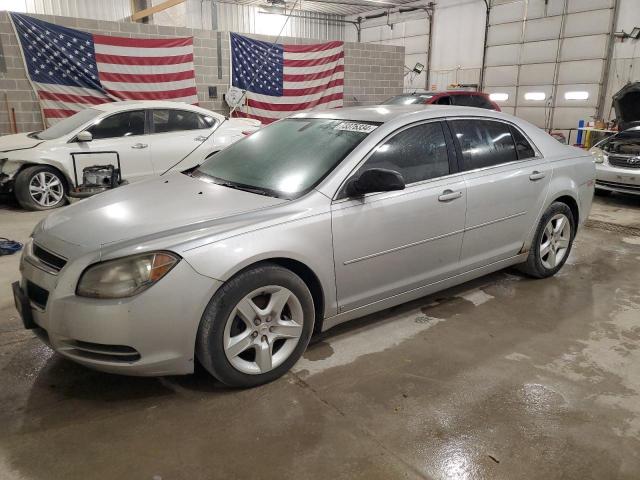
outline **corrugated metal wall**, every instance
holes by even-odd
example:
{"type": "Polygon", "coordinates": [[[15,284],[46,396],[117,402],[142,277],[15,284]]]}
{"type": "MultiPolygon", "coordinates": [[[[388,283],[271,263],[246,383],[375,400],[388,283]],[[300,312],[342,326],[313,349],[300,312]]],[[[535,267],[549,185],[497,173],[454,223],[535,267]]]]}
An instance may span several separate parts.
{"type": "MultiPolygon", "coordinates": [[[[209,0],[187,0],[186,2],[154,15],[152,20],[154,24],[216,30],[269,35],[277,35],[282,28],[285,19],[283,15],[266,13],[265,9],[258,7],[216,2],[209,0]],[[212,4],[215,9],[212,16],[212,4]]],[[[292,17],[286,24],[282,35],[290,37],[310,38],[326,40],[343,40],[345,33],[345,24],[335,21],[343,18],[337,15],[326,15],[295,10],[294,15],[301,18],[292,17]]],[[[153,0],[154,6],[164,0],[153,0]]]]}
{"type": "Polygon", "coordinates": [[[21,12],[28,13],[54,15],[100,20],[117,21],[121,20],[131,15],[131,0],[12,0],[9,4],[8,9],[21,12]]]}
{"type": "Polygon", "coordinates": [[[485,79],[486,91],[501,94],[506,98],[500,104],[504,110],[526,119],[539,126],[564,130],[576,127],[579,120],[588,120],[596,114],[604,75],[614,2],[610,0],[520,0],[512,1],[494,0],[491,12],[486,61],[485,79]]]}

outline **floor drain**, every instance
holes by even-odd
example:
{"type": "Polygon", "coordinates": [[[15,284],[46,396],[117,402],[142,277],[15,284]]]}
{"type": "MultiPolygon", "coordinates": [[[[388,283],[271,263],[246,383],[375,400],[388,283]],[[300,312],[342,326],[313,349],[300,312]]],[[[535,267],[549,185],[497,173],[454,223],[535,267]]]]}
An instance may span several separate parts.
{"type": "Polygon", "coordinates": [[[597,220],[588,220],[584,223],[586,227],[599,229],[618,233],[635,236],[640,236],[640,228],[621,225],[616,224],[597,220]]]}

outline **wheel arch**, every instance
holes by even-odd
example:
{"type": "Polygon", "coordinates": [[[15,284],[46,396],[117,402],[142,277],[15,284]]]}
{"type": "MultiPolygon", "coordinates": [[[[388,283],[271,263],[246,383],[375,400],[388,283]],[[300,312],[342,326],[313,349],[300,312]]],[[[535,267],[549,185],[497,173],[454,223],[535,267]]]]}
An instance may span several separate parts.
{"type": "Polygon", "coordinates": [[[576,228],[579,223],[581,219],[580,218],[580,214],[579,205],[576,199],[572,196],[568,194],[564,194],[554,199],[551,203],[558,202],[566,204],[570,209],[573,215],[576,228]]]}

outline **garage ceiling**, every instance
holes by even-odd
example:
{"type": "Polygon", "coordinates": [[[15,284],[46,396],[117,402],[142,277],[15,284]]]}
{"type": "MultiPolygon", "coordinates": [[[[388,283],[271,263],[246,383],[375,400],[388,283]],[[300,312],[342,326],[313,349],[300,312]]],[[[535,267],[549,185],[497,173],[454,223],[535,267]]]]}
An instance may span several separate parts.
{"type": "MultiPolygon", "coordinates": [[[[227,0],[219,3],[228,3],[240,5],[247,5],[267,7],[272,6],[285,6],[290,9],[295,5],[296,10],[329,14],[346,15],[353,15],[378,9],[394,8],[411,3],[415,3],[415,0],[349,0],[345,1],[331,0],[316,0],[312,1],[304,0],[288,0],[285,2],[262,0],[227,0]]],[[[429,2],[425,0],[425,5],[429,2]]]]}

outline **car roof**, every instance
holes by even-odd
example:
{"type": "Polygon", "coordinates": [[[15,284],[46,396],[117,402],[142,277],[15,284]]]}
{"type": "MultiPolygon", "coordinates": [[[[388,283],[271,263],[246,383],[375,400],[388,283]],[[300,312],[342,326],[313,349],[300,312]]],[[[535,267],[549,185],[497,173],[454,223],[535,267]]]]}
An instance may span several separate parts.
{"type": "Polygon", "coordinates": [[[109,102],[93,106],[91,107],[106,112],[111,112],[129,110],[139,108],[156,108],[179,109],[185,109],[195,111],[207,115],[215,113],[201,107],[183,102],[160,100],[145,100],[141,101],[131,100],[123,101],[109,102]]]}
{"type": "Polygon", "coordinates": [[[501,118],[505,118],[504,114],[491,110],[472,107],[437,105],[427,105],[419,104],[417,105],[380,105],[309,111],[296,114],[290,118],[319,118],[384,123],[404,117],[418,119],[435,118],[445,116],[479,116],[501,118]]]}

